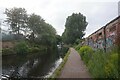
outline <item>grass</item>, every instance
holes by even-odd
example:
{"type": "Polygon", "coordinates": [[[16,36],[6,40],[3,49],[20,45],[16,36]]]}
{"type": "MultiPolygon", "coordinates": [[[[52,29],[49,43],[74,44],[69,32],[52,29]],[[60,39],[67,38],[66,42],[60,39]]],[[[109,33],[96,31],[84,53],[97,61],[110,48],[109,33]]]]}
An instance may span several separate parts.
{"type": "Polygon", "coordinates": [[[107,52],[102,51],[104,50],[98,50],[94,51],[88,46],[84,46],[82,47],[78,50],[77,50],[82,58],[82,59],[85,63],[91,74],[93,78],[116,78],[114,79],[118,78],[119,74],[118,71],[119,73],[118,64],[119,63],[118,60],[119,62],[118,57],[119,55],[117,50],[115,49],[111,49],[111,51],[107,52]]]}
{"type": "Polygon", "coordinates": [[[57,79],[60,75],[61,71],[62,70],[64,66],[67,61],[68,57],[70,53],[70,51],[69,49],[65,56],[62,62],[59,66],[55,71],[51,77],[50,76],[50,80],[56,80],[56,77],[57,79]]]}

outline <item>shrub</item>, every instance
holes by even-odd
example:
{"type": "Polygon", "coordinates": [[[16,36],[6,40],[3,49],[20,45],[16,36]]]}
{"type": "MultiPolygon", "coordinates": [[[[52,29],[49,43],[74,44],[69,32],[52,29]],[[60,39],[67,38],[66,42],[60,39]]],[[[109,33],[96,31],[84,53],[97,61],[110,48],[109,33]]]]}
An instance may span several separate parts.
{"type": "Polygon", "coordinates": [[[76,47],[75,45],[75,49],[78,50],[79,50],[81,46],[80,45],[79,43],[76,47]]]}
{"type": "Polygon", "coordinates": [[[117,73],[120,71],[118,67],[118,63],[120,62],[118,58],[118,54],[119,55],[116,49],[111,49],[111,51],[108,51],[106,54],[104,51],[100,50],[96,50],[95,52],[88,46],[84,46],[80,48],[79,52],[83,60],[87,66],[89,70],[89,71],[94,78],[118,78],[119,74],[117,73]]]}
{"type": "Polygon", "coordinates": [[[91,58],[92,58],[93,49],[91,47],[87,46],[84,46],[79,49],[79,54],[80,52],[81,58],[85,61],[86,65],[90,59],[91,58]]]}
{"type": "Polygon", "coordinates": [[[10,48],[4,48],[6,49],[2,49],[2,55],[5,55],[14,54],[14,50],[10,48]]]}
{"type": "Polygon", "coordinates": [[[106,62],[105,63],[106,59],[105,54],[101,51],[96,51],[96,52],[92,54],[92,60],[91,58],[88,62],[88,65],[87,65],[90,72],[93,76],[95,78],[104,78],[105,76],[104,66],[106,62]]]}
{"type": "Polygon", "coordinates": [[[29,53],[36,53],[40,51],[41,49],[37,47],[31,47],[33,48],[29,48],[29,53]]]}
{"type": "Polygon", "coordinates": [[[23,41],[24,42],[20,42],[15,45],[15,52],[18,54],[23,54],[21,55],[28,53],[28,48],[29,50],[27,43],[23,41]]]}
{"type": "Polygon", "coordinates": [[[106,77],[108,78],[112,78],[110,77],[114,78],[118,78],[118,54],[116,53],[112,53],[109,57],[107,63],[107,65],[106,63],[104,70],[105,68],[106,77]]]}

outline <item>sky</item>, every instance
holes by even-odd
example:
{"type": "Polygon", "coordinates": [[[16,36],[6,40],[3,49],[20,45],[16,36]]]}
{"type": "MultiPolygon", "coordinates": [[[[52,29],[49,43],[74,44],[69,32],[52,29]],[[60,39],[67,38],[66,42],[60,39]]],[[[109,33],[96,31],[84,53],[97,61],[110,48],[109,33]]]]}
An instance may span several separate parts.
{"type": "MultiPolygon", "coordinates": [[[[88,25],[85,32],[86,33],[85,37],[86,37],[97,30],[98,29],[105,25],[112,20],[118,16],[118,2],[119,0],[86,0],[0,0],[0,21],[4,20],[6,18],[5,14],[3,14],[5,10],[5,8],[21,7],[26,9],[28,14],[34,13],[41,16],[45,21],[53,26],[56,30],[59,35],[62,35],[63,31],[64,33],[66,18],[71,15],[73,14],[71,13],[79,13],[79,12],[85,16],[87,16],[86,17],[88,24],[88,25]]],[[[4,29],[7,29],[7,27],[5,26],[0,26],[4,29]]]]}

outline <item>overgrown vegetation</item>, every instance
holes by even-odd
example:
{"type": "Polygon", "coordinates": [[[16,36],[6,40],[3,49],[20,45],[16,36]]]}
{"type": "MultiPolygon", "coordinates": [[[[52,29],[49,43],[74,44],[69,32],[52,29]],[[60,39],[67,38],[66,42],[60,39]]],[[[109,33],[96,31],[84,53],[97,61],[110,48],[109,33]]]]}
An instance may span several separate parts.
{"type": "Polygon", "coordinates": [[[5,52],[6,55],[7,54],[11,53],[11,51],[12,49],[15,53],[20,54],[32,53],[39,52],[39,51],[44,49],[47,50],[53,49],[57,47],[58,46],[56,45],[61,43],[61,36],[57,35],[56,32],[55,28],[53,26],[46,22],[45,21],[40,15],[36,15],[35,13],[31,14],[27,14],[27,10],[26,12],[25,8],[18,8],[14,7],[14,8],[7,9],[6,8],[5,13],[7,17],[5,21],[10,27],[10,29],[9,34],[10,32],[9,38],[8,36],[7,38],[8,34],[4,35],[4,40],[15,41],[18,43],[13,46],[14,50],[12,48],[11,50],[7,49],[7,51],[4,47],[5,50],[3,50],[3,56],[5,52]]]}
{"type": "Polygon", "coordinates": [[[15,52],[13,48],[4,48],[6,49],[2,49],[2,55],[4,55],[15,54],[15,52]]]}
{"type": "Polygon", "coordinates": [[[18,54],[19,55],[24,55],[34,53],[38,53],[42,51],[47,51],[47,50],[46,46],[40,45],[38,45],[34,43],[29,44],[31,43],[27,41],[18,41],[17,43],[16,41],[13,48],[3,48],[2,50],[2,54],[3,56],[8,55],[18,54]]]}
{"type": "Polygon", "coordinates": [[[18,54],[22,54],[20,55],[27,54],[28,53],[28,49],[29,49],[27,44],[25,43],[27,42],[21,41],[23,42],[19,42],[19,43],[15,45],[15,52],[18,54]]]}
{"type": "Polygon", "coordinates": [[[77,46],[76,44],[74,48],[78,51],[79,50],[81,46],[78,44],[77,46]]]}
{"type": "Polygon", "coordinates": [[[82,59],[84,60],[87,65],[88,63],[88,62],[92,56],[93,51],[91,47],[87,46],[84,46],[80,48],[79,51],[80,54],[82,59]]]}
{"type": "Polygon", "coordinates": [[[119,55],[116,49],[111,50],[110,52],[106,52],[106,54],[104,51],[100,50],[92,51],[94,50],[90,47],[88,46],[84,46],[82,47],[78,50],[77,51],[81,54],[79,55],[83,58],[82,59],[85,63],[89,70],[89,71],[93,77],[94,78],[118,78],[119,76],[118,71],[119,73],[118,64],[118,57],[119,55]]]}

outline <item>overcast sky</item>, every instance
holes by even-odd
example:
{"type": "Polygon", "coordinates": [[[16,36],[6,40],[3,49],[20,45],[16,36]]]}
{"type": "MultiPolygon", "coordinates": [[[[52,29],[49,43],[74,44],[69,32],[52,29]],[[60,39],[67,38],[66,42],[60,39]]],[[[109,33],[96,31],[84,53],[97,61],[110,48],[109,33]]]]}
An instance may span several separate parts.
{"type": "MultiPolygon", "coordinates": [[[[5,8],[21,7],[26,9],[28,14],[34,13],[40,15],[44,20],[50,24],[56,29],[58,34],[61,35],[63,32],[65,28],[65,24],[66,18],[72,14],[73,13],[81,13],[85,16],[86,16],[88,24],[86,31],[85,30],[86,34],[85,37],[89,35],[95,31],[109,22],[118,16],[118,1],[120,0],[90,0],[92,1],[88,0],[0,0],[0,20],[3,19],[1,20],[5,19],[5,15],[3,13],[5,10],[5,8]]],[[[4,28],[5,30],[5,27],[1,27],[4,28]]]]}

